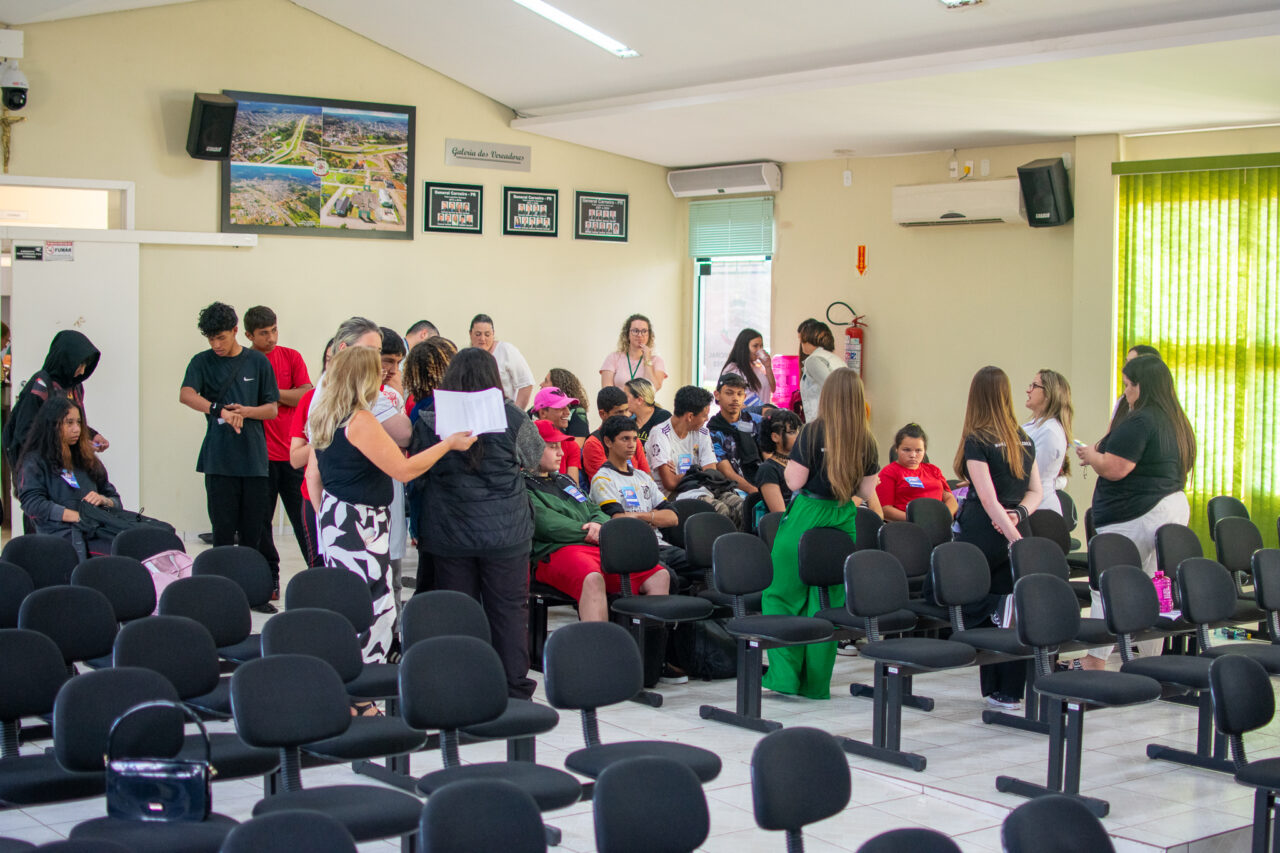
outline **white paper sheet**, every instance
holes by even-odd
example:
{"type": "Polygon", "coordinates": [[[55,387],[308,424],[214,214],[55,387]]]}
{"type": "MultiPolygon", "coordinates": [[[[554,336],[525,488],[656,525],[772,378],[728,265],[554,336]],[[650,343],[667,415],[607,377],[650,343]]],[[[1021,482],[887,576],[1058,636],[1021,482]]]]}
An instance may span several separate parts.
{"type": "Polygon", "coordinates": [[[495,387],[478,392],[463,392],[436,390],[433,397],[436,414],[436,434],[443,438],[456,432],[469,431],[477,435],[503,432],[508,428],[502,391],[495,387]]]}

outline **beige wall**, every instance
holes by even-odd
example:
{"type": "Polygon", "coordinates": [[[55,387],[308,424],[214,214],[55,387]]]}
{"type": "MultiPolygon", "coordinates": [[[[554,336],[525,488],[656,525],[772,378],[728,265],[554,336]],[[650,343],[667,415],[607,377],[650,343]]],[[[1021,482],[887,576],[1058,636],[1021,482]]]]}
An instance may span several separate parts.
{"type": "MultiPolygon", "coordinates": [[[[32,99],[13,135],[12,174],[136,181],[138,229],[217,231],[219,166],[188,158],[184,149],[192,92],[232,89],[417,105],[417,191],[426,179],[485,185],[484,236],[422,234],[419,204],[414,241],[371,241],[310,237],[262,237],[256,249],[228,249],[147,246],[142,250],[142,505],[186,530],[206,529],[202,483],[193,470],[204,419],[176,403],[185,363],[204,343],[194,327],[198,308],[218,298],[243,309],[262,302],[279,313],[283,344],[299,348],[315,371],[320,349],[338,321],[356,312],[403,331],[415,319],[430,318],[452,339],[465,344],[468,318],[479,311],[494,315],[499,337],[519,345],[539,378],[553,365],[571,368],[592,394],[599,384],[597,369],[626,315],[637,310],[651,315],[670,370],[677,378],[687,373],[684,207],[670,196],[660,167],[511,130],[509,110],[471,90],[283,0],[205,0],[195,3],[27,26],[24,69],[31,81],[32,99]],[[560,189],[560,238],[501,237],[501,187],[504,183],[560,189]],[[572,240],[573,189],[631,193],[631,242],[621,245],[572,240]],[[443,167],[445,137],[532,145],[533,172],[527,174],[443,167]]],[[[89,388],[90,410],[110,402],[95,398],[89,388]]]]}

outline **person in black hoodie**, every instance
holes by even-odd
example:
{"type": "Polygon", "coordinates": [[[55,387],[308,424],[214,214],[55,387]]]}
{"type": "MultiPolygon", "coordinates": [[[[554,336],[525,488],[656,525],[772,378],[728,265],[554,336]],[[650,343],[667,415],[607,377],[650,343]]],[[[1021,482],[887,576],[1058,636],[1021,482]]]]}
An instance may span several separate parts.
{"type": "Polygon", "coordinates": [[[91,555],[110,553],[110,540],[87,539],[77,525],[80,520],[78,509],[81,500],[96,506],[119,507],[120,497],[108,478],[106,469],[96,457],[88,431],[83,427],[83,411],[79,404],[58,395],[49,400],[37,412],[19,459],[18,494],[24,514],[31,519],[37,533],[56,535],[70,540],[82,561],[91,555]]]}
{"type": "MultiPolygon", "coordinates": [[[[434,559],[436,588],[461,591],[482,602],[490,625],[492,644],[504,664],[510,696],[529,699],[536,685],[527,675],[529,664],[527,629],[530,558],[534,526],[529,497],[521,469],[536,470],[545,445],[532,420],[509,399],[503,403],[508,427],[503,432],[482,434],[467,452],[445,454],[416,484],[418,495],[416,527],[421,548],[430,553],[434,559]]],[[[482,348],[466,348],[453,357],[436,391],[477,392],[502,387],[496,360],[482,348]]],[[[438,443],[435,402],[420,411],[413,425],[410,451],[415,454],[438,443]]]]}

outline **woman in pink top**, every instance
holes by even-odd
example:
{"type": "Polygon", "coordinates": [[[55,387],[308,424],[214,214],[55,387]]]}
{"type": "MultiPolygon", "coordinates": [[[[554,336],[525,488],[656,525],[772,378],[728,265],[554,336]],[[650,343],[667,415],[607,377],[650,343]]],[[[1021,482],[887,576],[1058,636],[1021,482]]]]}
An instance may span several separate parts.
{"type": "Polygon", "coordinates": [[[600,369],[602,387],[615,386],[621,388],[631,379],[644,378],[651,382],[655,390],[659,391],[667,375],[663,359],[653,349],[655,339],[649,319],[642,314],[632,314],[625,322],[620,333],[617,350],[607,356],[600,369]]]}
{"type": "Polygon", "coordinates": [[[958,509],[958,502],[952,493],[945,477],[938,467],[924,461],[927,444],[927,436],[919,425],[912,423],[900,429],[894,438],[895,460],[881,469],[879,482],[876,489],[886,521],[905,521],[907,504],[914,499],[924,497],[942,500],[954,516],[958,509]]]}

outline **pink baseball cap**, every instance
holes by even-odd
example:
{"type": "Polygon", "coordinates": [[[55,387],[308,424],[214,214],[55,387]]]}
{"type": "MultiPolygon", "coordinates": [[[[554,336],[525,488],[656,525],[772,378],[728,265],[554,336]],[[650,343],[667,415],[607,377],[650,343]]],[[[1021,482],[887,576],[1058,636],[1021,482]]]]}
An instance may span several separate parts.
{"type": "Polygon", "coordinates": [[[577,399],[566,396],[561,390],[555,387],[544,387],[539,390],[534,399],[532,407],[535,412],[542,409],[549,408],[555,409],[568,407],[580,403],[577,399]]]}
{"type": "Polygon", "coordinates": [[[535,420],[534,423],[540,435],[544,441],[551,443],[560,443],[569,439],[570,437],[559,431],[552,422],[545,420],[535,420]]]}

